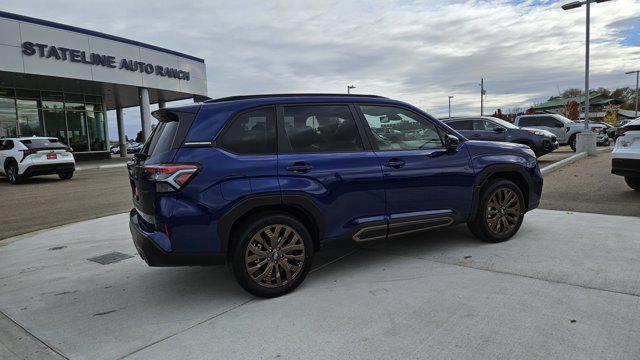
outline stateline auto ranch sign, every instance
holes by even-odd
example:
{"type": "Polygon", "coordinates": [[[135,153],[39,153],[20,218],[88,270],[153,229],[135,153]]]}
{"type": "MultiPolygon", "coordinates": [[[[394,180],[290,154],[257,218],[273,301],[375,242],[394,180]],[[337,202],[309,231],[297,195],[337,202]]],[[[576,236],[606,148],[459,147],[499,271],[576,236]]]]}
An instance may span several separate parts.
{"type": "Polygon", "coordinates": [[[94,53],[87,54],[85,51],[30,42],[22,42],[22,54],[29,56],[37,55],[42,58],[52,58],[56,60],[67,61],[111,68],[116,68],[122,70],[135,71],[188,81],[190,80],[190,76],[189,72],[185,71],[144,62],[124,59],[117,59],[113,56],[94,53]]]}

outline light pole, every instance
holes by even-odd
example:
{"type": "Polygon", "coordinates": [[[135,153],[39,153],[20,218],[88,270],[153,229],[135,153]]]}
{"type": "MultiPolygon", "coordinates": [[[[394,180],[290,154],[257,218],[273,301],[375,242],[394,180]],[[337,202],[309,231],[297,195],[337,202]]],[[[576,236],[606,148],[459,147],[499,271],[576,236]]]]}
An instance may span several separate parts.
{"type": "Polygon", "coordinates": [[[635,100],[635,118],[638,118],[638,92],[639,84],[640,70],[635,70],[637,71],[630,71],[625,74],[636,74],[636,81],[635,100]]]}
{"type": "Polygon", "coordinates": [[[350,90],[353,89],[357,88],[356,87],[352,85],[348,85],[347,88],[347,93],[350,94],[350,90]]]}
{"type": "Polygon", "coordinates": [[[577,136],[576,147],[589,152],[590,153],[595,153],[596,137],[594,134],[589,131],[589,79],[590,41],[590,4],[593,2],[598,3],[610,1],[611,0],[586,0],[582,1],[574,1],[561,6],[564,11],[579,8],[583,5],[586,5],[586,35],[585,58],[585,89],[584,96],[585,94],[584,111],[584,129],[582,134],[577,136]]]}
{"type": "Polygon", "coordinates": [[[451,99],[455,97],[453,96],[448,96],[448,106],[449,114],[449,118],[451,118],[451,99]]]}
{"type": "Polygon", "coordinates": [[[486,95],[486,91],[484,88],[484,80],[485,79],[481,78],[481,83],[479,84],[481,87],[481,95],[480,112],[480,116],[483,116],[484,100],[484,95],[486,95]]]}

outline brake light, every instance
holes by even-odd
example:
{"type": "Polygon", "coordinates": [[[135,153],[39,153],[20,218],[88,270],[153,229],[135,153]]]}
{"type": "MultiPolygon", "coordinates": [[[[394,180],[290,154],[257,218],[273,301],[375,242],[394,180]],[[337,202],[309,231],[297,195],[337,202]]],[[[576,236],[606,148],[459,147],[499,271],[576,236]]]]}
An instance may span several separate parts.
{"type": "Polygon", "coordinates": [[[142,168],[145,180],[156,182],[156,192],[173,192],[182,189],[197,173],[199,169],[199,166],[194,164],[161,164],[157,165],[146,165],[142,168]]]}

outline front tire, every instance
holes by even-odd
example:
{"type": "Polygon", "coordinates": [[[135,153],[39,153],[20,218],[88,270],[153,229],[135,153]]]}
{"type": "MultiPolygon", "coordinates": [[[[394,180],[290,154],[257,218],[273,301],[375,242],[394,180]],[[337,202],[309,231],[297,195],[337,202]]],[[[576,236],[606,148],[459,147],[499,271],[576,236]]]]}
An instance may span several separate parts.
{"type": "Polygon", "coordinates": [[[255,296],[269,298],[283,295],[293,290],[302,283],[310,269],[314,250],[312,237],[306,227],[297,219],[287,214],[281,213],[270,213],[254,217],[243,223],[240,231],[234,238],[234,244],[230,266],[238,283],[247,291],[255,296]]]}
{"type": "Polygon", "coordinates": [[[523,221],[525,210],[525,206],[524,197],[519,187],[514,183],[508,180],[502,179],[495,179],[489,183],[484,187],[480,196],[477,212],[473,220],[469,221],[467,224],[471,232],[481,240],[491,243],[503,242],[509,239],[517,233],[523,221]]]}
{"type": "Polygon", "coordinates": [[[19,174],[19,170],[18,165],[14,162],[12,162],[6,167],[5,172],[7,176],[9,183],[14,184],[18,184],[22,181],[22,177],[19,174]]]}
{"type": "Polygon", "coordinates": [[[633,190],[640,191],[640,177],[633,177],[625,176],[625,181],[629,187],[633,189],[633,190]]]}
{"type": "Polygon", "coordinates": [[[74,171],[65,171],[58,174],[58,175],[61,180],[68,180],[72,178],[74,174],[74,171]]]}
{"type": "Polygon", "coordinates": [[[569,144],[572,150],[573,151],[575,152],[577,147],[576,146],[577,141],[577,137],[576,135],[572,135],[569,140],[569,144]]]}

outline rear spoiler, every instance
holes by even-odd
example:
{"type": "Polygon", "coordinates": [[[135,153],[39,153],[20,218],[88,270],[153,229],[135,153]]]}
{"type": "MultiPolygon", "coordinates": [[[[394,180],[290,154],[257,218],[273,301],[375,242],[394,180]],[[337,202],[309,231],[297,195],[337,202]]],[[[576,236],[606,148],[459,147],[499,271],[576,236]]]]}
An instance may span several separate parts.
{"type": "Polygon", "coordinates": [[[181,120],[186,115],[193,115],[197,114],[201,107],[201,104],[191,104],[191,105],[176,107],[159,109],[151,113],[153,117],[157,119],[160,122],[176,122],[181,120]]]}
{"type": "Polygon", "coordinates": [[[160,122],[170,122],[179,121],[179,117],[172,111],[167,109],[159,109],[157,110],[152,112],[152,116],[158,120],[160,122]]]}

